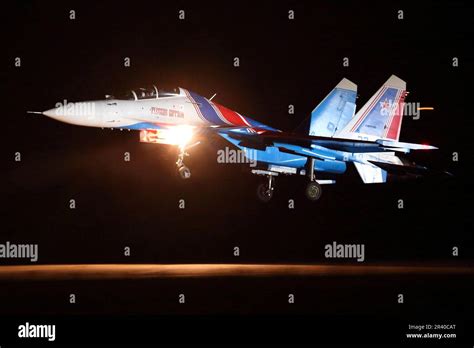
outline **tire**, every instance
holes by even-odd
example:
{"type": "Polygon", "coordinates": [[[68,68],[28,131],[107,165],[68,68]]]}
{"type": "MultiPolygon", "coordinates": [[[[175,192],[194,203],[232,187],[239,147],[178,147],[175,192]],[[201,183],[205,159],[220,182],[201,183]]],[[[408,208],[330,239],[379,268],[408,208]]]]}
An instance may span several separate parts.
{"type": "Polygon", "coordinates": [[[178,170],[178,173],[180,177],[184,180],[186,180],[190,178],[191,176],[191,172],[189,168],[185,166],[181,166],[178,170]]]}
{"type": "Polygon", "coordinates": [[[260,200],[261,201],[265,203],[269,202],[273,196],[273,190],[268,188],[268,185],[263,183],[261,184],[259,184],[257,188],[257,195],[260,200]]]}
{"type": "Polygon", "coordinates": [[[312,201],[315,201],[319,200],[322,194],[322,188],[320,184],[316,182],[309,182],[307,186],[305,192],[307,198],[312,201]]]}

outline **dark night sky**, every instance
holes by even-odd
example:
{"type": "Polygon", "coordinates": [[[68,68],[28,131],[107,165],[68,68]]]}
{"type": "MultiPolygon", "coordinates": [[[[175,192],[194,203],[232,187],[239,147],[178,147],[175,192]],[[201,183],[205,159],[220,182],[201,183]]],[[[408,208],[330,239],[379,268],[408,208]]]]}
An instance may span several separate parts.
{"type": "Polygon", "coordinates": [[[437,3],[381,2],[377,4],[303,1],[221,2],[37,2],[26,1],[16,5],[5,3],[1,78],[3,87],[2,174],[2,240],[40,244],[40,263],[179,262],[324,262],[324,243],[366,243],[366,262],[452,262],[451,247],[460,246],[459,260],[472,260],[472,100],[472,7],[459,2],[437,3]],[[63,99],[71,101],[98,99],[109,93],[152,83],[161,86],[181,86],[208,97],[217,92],[217,102],[269,125],[288,131],[296,127],[343,76],[359,84],[359,108],[392,73],[406,80],[411,100],[436,109],[422,114],[421,120],[404,119],[400,141],[434,144],[441,150],[411,156],[419,163],[455,174],[452,178],[436,177],[420,181],[364,186],[353,167],[332,187],[325,187],[321,201],[310,204],[303,196],[304,179],[291,177],[278,178],[275,199],[268,205],[261,204],[254,193],[258,180],[237,166],[216,164],[216,150],[227,144],[216,138],[192,150],[188,164],[193,170],[192,180],[183,183],[175,174],[176,153],[168,148],[138,143],[138,133],[71,126],[40,116],[27,115],[25,110],[47,110],[63,99]],[[177,10],[186,9],[186,21],[177,20],[177,10]],[[123,246],[132,246],[132,257],[123,257],[123,246]],[[287,9],[295,9],[295,21],[287,20],[287,9]],[[71,197],[77,200],[77,210],[67,208],[71,197]],[[234,245],[242,249],[238,259],[231,255],[234,245]],[[287,115],[288,104],[295,104],[296,115],[287,115]],[[178,210],[178,199],[186,199],[186,210],[178,210]],[[396,18],[398,8],[406,11],[403,22],[396,18]],[[68,20],[68,10],[75,9],[77,20],[68,20]],[[20,164],[12,160],[17,150],[23,155],[20,164]],[[131,68],[123,67],[123,57],[131,57],[131,68]],[[23,60],[21,69],[12,64],[18,55],[23,60]],[[132,162],[122,160],[124,151],[131,152],[132,162]],[[231,60],[239,56],[242,66],[234,68],[231,60]],[[350,67],[342,67],[342,57],[350,57],[350,67]],[[451,67],[452,57],[459,57],[460,67],[451,67]],[[295,210],[286,208],[290,197],[295,200],[295,210]],[[406,203],[403,211],[396,208],[400,197],[406,203]],[[460,162],[451,161],[453,151],[459,152],[460,162]]]}

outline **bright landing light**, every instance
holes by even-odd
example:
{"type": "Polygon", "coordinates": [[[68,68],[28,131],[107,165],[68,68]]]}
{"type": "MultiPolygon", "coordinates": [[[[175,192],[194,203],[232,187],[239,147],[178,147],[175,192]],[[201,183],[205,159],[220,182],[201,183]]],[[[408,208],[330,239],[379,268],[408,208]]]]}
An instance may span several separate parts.
{"type": "Polygon", "coordinates": [[[189,143],[192,138],[193,134],[193,127],[189,126],[176,126],[168,129],[163,133],[164,137],[169,144],[184,146],[189,143]]]}

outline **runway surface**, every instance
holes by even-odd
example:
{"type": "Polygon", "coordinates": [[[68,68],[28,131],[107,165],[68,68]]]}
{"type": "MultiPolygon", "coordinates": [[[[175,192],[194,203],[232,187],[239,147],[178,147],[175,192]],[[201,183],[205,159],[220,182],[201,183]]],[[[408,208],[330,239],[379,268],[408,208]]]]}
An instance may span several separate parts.
{"type": "Polygon", "coordinates": [[[0,280],[65,280],[100,279],[138,279],[171,278],[225,277],[277,277],[350,276],[391,275],[474,275],[474,267],[468,265],[452,266],[441,265],[437,266],[431,265],[427,266],[419,265],[368,265],[364,264],[356,265],[286,264],[56,264],[54,265],[26,265],[0,266],[0,280]]]}

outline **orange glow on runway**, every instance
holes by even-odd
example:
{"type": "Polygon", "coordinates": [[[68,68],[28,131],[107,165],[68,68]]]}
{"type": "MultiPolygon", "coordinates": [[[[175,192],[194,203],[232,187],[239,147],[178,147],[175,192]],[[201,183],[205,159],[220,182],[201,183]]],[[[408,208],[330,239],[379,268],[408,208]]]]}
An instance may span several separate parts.
{"type": "Polygon", "coordinates": [[[326,265],[304,264],[75,264],[73,265],[28,265],[0,266],[0,280],[74,280],[97,279],[141,279],[164,278],[189,278],[212,277],[273,277],[290,276],[294,277],[329,276],[415,275],[436,275],[445,274],[459,275],[474,274],[474,268],[466,265],[455,266],[385,265],[326,265]]]}
{"type": "Polygon", "coordinates": [[[419,107],[418,110],[434,110],[434,107],[419,107]]]}

